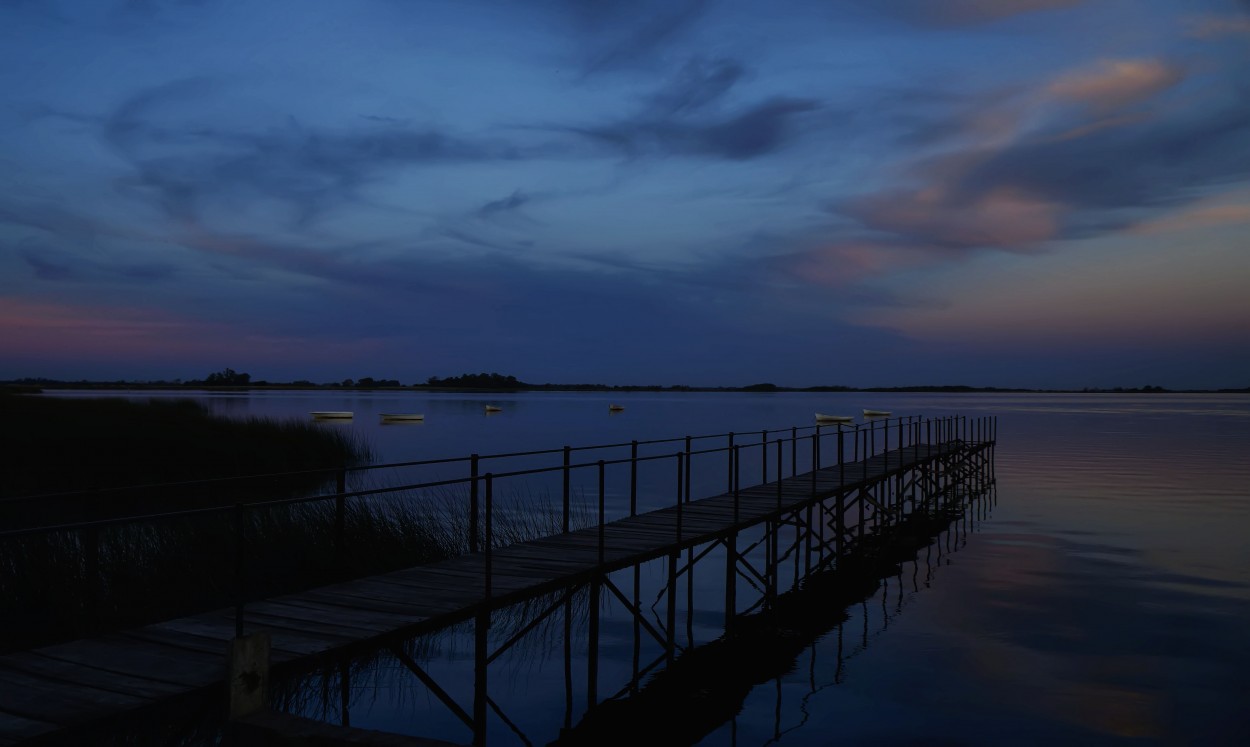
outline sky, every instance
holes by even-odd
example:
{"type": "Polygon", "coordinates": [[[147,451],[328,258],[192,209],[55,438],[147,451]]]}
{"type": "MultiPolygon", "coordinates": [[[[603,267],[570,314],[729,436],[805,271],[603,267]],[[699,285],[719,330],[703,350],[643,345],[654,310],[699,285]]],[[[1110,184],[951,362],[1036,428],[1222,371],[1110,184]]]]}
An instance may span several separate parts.
{"type": "Polygon", "coordinates": [[[0,0],[0,379],[192,380],[229,367],[263,381],[397,379],[406,384],[472,372],[498,372],[527,382],[713,386],[774,385],[1225,388],[1250,386],[1250,0],[758,0],[0,0]]]}

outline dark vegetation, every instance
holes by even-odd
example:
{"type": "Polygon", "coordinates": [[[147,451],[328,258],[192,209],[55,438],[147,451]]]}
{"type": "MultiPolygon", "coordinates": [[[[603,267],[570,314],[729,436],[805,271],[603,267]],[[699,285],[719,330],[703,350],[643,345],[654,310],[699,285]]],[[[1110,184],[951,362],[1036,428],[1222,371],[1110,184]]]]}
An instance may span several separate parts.
{"type": "MultiPolygon", "coordinates": [[[[335,494],[337,467],[369,461],[369,448],[314,423],[214,418],[195,402],[52,398],[0,393],[0,415],[6,424],[0,447],[5,488],[0,501],[0,651],[17,650],[231,605],[241,597],[255,599],[437,560],[468,551],[468,487],[366,497],[327,499],[264,505],[262,501],[335,494]],[[242,475],[248,478],[193,482],[242,475]],[[85,488],[90,493],[58,493],[85,488]]],[[[552,532],[561,519],[532,497],[501,495],[495,542],[505,544],[552,532]]]]}
{"type": "MultiPolygon", "coordinates": [[[[0,434],[0,498],[26,495],[115,488],[141,484],[231,477],[256,474],[321,469],[365,462],[372,457],[365,445],[352,441],[344,432],[319,427],[316,423],[255,418],[244,420],[213,417],[202,404],[189,400],[151,400],[143,402],[114,398],[65,398],[0,394],[0,416],[6,426],[0,434]]],[[[326,474],[296,477],[291,487],[313,487],[326,479],[326,474]]],[[[224,492],[219,499],[232,502],[240,496],[224,492]]]]}

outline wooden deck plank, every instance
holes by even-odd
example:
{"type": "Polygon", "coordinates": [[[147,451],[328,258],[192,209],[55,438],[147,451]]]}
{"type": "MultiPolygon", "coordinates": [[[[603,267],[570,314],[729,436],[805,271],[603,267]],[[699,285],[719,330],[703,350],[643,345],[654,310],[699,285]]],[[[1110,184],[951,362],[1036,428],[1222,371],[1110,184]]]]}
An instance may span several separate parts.
{"type": "Polygon", "coordinates": [[[184,688],[180,685],[91,668],[29,652],[21,652],[6,656],[0,666],[0,671],[11,670],[46,681],[50,685],[65,684],[85,686],[150,700],[183,692],[184,688]]]}
{"type": "Polygon", "coordinates": [[[84,666],[180,685],[190,689],[197,689],[219,681],[223,673],[223,657],[187,651],[170,647],[131,641],[117,635],[104,638],[88,639],[37,649],[37,654],[84,666]]]}
{"type": "Polygon", "coordinates": [[[35,737],[55,730],[60,727],[56,724],[18,715],[6,711],[0,708],[0,745],[16,745],[35,737]]]}
{"type": "Polygon", "coordinates": [[[379,634],[411,627],[425,621],[425,616],[400,615],[371,609],[365,610],[344,602],[324,603],[304,596],[297,598],[286,598],[258,603],[252,606],[248,612],[255,614],[283,616],[356,628],[379,634]]]}
{"type": "Polygon", "coordinates": [[[119,710],[130,710],[151,704],[154,699],[90,687],[77,682],[55,682],[14,670],[0,670],[0,685],[5,695],[4,710],[28,720],[41,721],[62,726],[70,725],[85,715],[100,716],[119,710]]]}

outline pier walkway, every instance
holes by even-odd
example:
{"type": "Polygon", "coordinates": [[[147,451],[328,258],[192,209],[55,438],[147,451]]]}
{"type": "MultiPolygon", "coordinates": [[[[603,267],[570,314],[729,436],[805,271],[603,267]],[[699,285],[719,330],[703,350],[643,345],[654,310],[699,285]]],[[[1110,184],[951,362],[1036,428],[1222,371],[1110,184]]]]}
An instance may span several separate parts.
{"type": "MultiPolygon", "coordinates": [[[[679,500],[672,506],[542,538],[484,550],[434,563],[248,603],[241,609],[229,607],[96,637],[0,656],[0,746],[66,743],[58,740],[96,725],[136,717],[180,697],[226,692],[226,650],[239,634],[266,633],[270,666],[277,670],[324,656],[440,628],[472,616],[619,569],[733,535],[752,526],[837,499],[838,514],[824,524],[834,528],[818,552],[839,556],[855,544],[857,534],[843,517],[858,500],[860,540],[865,505],[874,502],[868,487],[906,474],[927,476],[933,463],[991,448],[995,440],[990,422],[983,429],[941,431],[945,437],[927,444],[919,427],[897,446],[851,462],[840,457],[836,464],[699,499],[679,500]]],[[[489,507],[491,477],[482,477],[489,507]]],[[[488,509],[484,518],[489,539],[491,516],[488,509]]]]}

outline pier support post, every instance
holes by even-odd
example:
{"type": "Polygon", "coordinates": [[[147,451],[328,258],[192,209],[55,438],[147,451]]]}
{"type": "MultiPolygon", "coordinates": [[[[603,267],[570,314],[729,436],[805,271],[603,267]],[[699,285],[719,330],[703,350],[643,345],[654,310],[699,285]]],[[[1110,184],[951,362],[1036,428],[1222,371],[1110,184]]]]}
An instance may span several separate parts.
{"type": "Polygon", "coordinates": [[[233,721],[267,709],[270,647],[270,638],[267,632],[258,632],[229,640],[227,650],[227,677],[229,689],[228,718],[233,721]]]}

